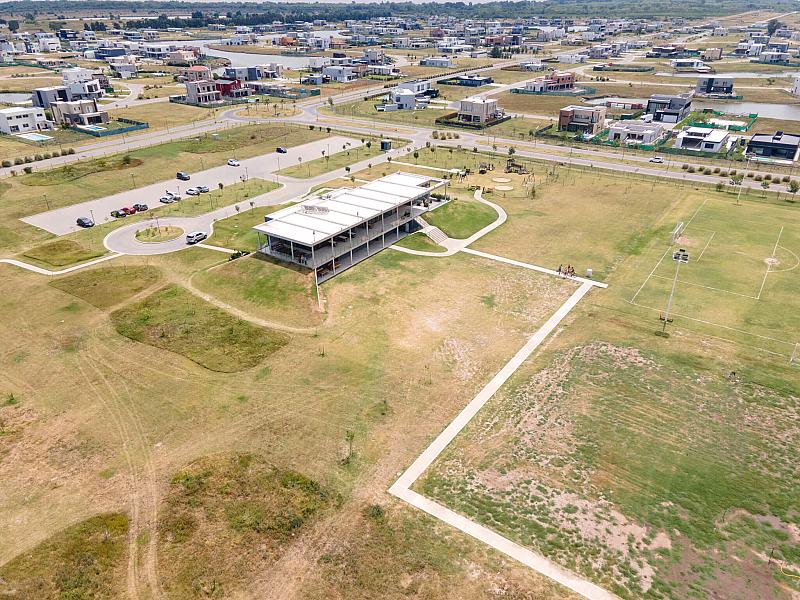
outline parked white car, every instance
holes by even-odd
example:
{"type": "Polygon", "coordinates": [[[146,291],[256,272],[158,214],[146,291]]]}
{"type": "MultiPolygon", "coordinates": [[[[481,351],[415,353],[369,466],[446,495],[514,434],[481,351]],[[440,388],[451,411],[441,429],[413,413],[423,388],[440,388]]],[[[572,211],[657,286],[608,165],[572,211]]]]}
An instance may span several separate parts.
{"type": "Polygon", "coordinates": [[[186,235],[186,242],[189,246],[200,242],[208,238],[206,232],[192,232],[186,235]]]}
{"type": "Polygon", "coordinates": [[[238,160],[234,159],[228,159],[227,163],[229,166],[233,166],[236,167],[240,166],[240,162],[238,160]]]}
{"type": "Polygon", "coordinates": [[[200,192],[199,188],[195,187],[191,187],[187,189],[186,188],[185,192],[187,195],[192,196],[200,195],[201,192],[200,192]]]}

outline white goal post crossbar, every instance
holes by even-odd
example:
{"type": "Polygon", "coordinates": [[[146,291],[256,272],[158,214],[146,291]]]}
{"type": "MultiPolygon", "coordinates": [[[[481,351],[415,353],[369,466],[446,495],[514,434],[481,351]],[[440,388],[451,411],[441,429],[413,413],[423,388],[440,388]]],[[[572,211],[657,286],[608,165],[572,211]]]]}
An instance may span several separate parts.
{"type": "Polygon", "coordinates": [[[673,230],[671,236],[671,243],[673,244],[677,243],[678,240],[682,234],[685,229],[685,226],[683,222],[679,222],[673,230]]]}

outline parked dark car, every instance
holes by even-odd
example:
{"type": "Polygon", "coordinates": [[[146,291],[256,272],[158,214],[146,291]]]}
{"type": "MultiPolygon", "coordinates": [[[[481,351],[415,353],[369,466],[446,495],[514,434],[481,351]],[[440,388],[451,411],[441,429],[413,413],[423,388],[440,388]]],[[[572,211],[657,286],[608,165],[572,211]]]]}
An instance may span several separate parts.
{"type": "Polygon", "coordinates": [[[190,176],[187,172],[180,171],[176,173],[176,178],[179,180],[186,181],[190,180],[190,176]]]}
{"type": "Polygon", "coordinates": [[[277,153],[287,154],[287,149],[284,147],[277,147],[276,150],[277,153]]]}
{"type": "Polygon", "coordinates": [[[138,212],[143,212],[148,210],[148,205],[144,204],[136,203],[138,204],[134,204],[132,208],[134,209],[138,212]]]}
{"type": "Polygon", "coordinates": [[[115,210],[110,213],[112,217],[117,218],[122,218],[127,216],[128,215],[124,212],[120,210],[115,210]]]}
{"type": "Polygon", "coordinates": [[[94,226],[95,224],[93,220],[89,218],[85,217],[82,217],[77,219],[77,225],[83,228],[89,228],[94,226]]]}

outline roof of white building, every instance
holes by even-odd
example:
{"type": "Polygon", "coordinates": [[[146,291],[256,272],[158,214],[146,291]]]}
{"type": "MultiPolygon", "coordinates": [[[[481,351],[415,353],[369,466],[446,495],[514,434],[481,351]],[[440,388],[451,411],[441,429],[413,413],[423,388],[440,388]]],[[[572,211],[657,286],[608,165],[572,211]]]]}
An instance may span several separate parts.
{"type": "Polygon", "coordinates": [[[697,137],[702,137],[704,141],[708,142],[717,143],[724,141],[728,137],[729,133],[727,130],[721,129],[713,129],[698,127],[688,127],[677,135],[684,137],[688,136],[697,137]]]}
{"type": "Polygon", "coordinates": [[[10,107],[6,108],[0,109],[0,114],[8,115],[19,114],[28,114],[35,111],[41,111],[41,108],[33,107],[10,107]]]}
{"type": "Polygon", "coordinates": [[[267,221],[254,227],[258,231],[302,244],[311,245],[343,233],[355,226],[387,211],[414,200],[445,184],[444,180],[410,173],[396,172],[356,188],[343,188],[312,198],[270,214],[267,221]]]}

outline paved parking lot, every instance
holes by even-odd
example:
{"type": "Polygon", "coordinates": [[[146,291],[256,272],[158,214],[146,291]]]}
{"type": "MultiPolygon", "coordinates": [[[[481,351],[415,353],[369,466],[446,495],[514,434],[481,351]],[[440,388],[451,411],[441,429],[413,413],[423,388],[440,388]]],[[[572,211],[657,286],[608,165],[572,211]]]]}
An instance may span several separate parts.
{"type": "Polygon", "coordinates": [[[224,166],[216,167],[195,173],[191,172],[191,181],[180,181],[174,178],[169,180],[69,206],[29,216],[22,219],[26,223],[38,227],[56,235],[63,235],[79,230],[76,221],[79,217],[93,217],[97,224],[113,220],[109,212],[138,203],[147,204],[151,209],[162,205],[157,201],[167,190],[180,193],[185,197],[184,191],[189,187],[205,185],[212,189],[217,189],[219,182],[226,186],[241,181],[241,177],[246,174],[250,178],[272,179],[272,173],[278,170],[278,161],[280,157],[280,167],[284,168],[298,164],[298,157],[302,157],[304,161],[311,160],[321,157],[322,149],[334,153],[346,143],[350,143],[353,148],[361,145],[359,140],[342,136],[333,136],[328,138],[289,148],[286,154],[278,154],[274,152],[243,160],[239,167],[224,166]]]}

